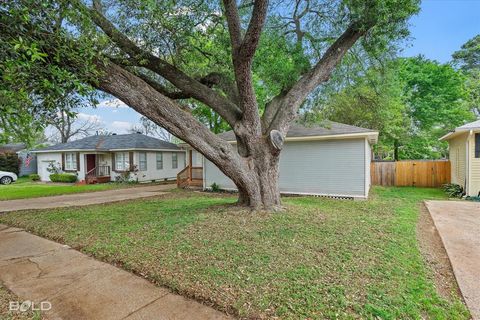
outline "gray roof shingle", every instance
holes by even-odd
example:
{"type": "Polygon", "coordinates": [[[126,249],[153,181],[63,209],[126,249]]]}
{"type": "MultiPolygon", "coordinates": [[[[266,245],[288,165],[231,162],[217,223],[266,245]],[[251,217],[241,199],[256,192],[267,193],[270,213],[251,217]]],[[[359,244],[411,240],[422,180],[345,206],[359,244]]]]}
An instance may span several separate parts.
{"type": "MultiPolygon", "coordinates": [[[[337,135],[357,133],[374,133],[377,131],[368,129],[350,125],[340,123],[331,121],[323,121],[322,123],[307,125],[300,124],[296,123],[291,126],[287,134],[287,138],[298,137],[324,136],[333,135],[337,135]]],[[[229,132],[220,133],[219,136],[224,139],[228,141],[235,141],[235,136],[233,131],[227,131],[229,132]]]]}
{"type": "Polygon", "coordinates": [[[479,129],[480,127],[480,120],[478,120],[473,122],[465,124],[455,129],[456,130],[462,130],[479,129]]]}
{"type": "Polygon", "coordinates": [[[137,133],[132,134],[112,135],[104,136],[106,135],[99,135],[91,136],[81,139],[65,143],[55,145],[35,150],[33,151],[45,151],[68,150],[90,150],[105,151],[117,149],[158,149],[181,150],[178,146],[172,143],[137,133]]]}

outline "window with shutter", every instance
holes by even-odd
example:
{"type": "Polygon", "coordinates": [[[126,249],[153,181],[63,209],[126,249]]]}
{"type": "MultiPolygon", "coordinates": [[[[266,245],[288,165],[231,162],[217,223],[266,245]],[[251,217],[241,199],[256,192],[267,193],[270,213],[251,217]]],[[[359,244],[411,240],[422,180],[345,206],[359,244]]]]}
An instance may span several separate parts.
{"type": "Polygon", "coordinates": [[[64,167],[66,171],[73,171],[77,170],[77,154],[75,153],[65,153],[65,160],[64,167]]]}
{"type": "Polygon", "coordinates": [[[156,155],[156,164],[157,170],[162,170],[163,168],[163,153],[161,152],[157,152],[156,155]]]}
{"type": "Polygon", "coordinates": [[[147,169],[147,157],[146,152],[140,152],[139,155],[139,170],[142,171],[146,171],[147,169]]]}
{"type": "Polygon", "coordinates": [[[174,169],[178,168],[178,160],[177,155],[176,153],[172,153],[172,168],[174,169]]]}
{"type": "Polygon", "coordinates": [[[129,162],[129,154],[126,152],[119,152],[115,153],[115,170],[118,171],[125,171],[129,170],[130,163],[129,162]]]}

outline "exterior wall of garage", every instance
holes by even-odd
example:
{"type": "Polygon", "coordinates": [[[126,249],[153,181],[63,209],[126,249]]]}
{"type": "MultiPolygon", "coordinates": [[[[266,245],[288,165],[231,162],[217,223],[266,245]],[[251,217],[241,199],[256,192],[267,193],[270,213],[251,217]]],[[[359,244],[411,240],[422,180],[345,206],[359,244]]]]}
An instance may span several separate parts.
{"type": "Polygon", "coordinates": [[[449,141],[449,153],[451,165],[451,182],[460,185],[466,189],[466,184],[467,162],[467,154],[466,150],[467,146],[467,134],[463,134],[454,138],[449,141]]]}
{"type": "MultiPolygon", "coordinates": [[[[370,145],[364,137],[354,139],[307,141],[287,141],[280,157],[280,170],[279,185],[282,193],[353,197],[358,198],[366,198],[370,187],[369,176],[369,170],[370,145]]],[[[213,164],[209,160],[204,160],[204,187],[208,188],[214,183],[218,184],[222,189],[231,190],[237,189],[232,181],[228,178],[213,164]]]]}
{"type": "Polygon", "coordinates": [[[48,166],[52,163],[56,166],[59,167],[61,166],[62,158],[62,154],[60,153],[41,153],[37,154],[37,172],[40,176],[41,181],[50,181],[49,175],[51,174],[47,171],[48,166]]]}

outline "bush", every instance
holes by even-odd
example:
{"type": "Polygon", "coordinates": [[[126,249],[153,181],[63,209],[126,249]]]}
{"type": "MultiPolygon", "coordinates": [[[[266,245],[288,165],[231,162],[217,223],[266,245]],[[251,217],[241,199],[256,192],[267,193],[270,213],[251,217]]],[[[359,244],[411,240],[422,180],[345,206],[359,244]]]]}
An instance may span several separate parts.
{"type": "Polygon", "coordinates": [[[31,174],[27,177],[33,181],[38,181],[40,180],[40,176],[37,174],[31,174]]]}
{"type": "Polygon", "coordinates": [[[51,181],[54,182],[61,182],[72,183],[77,181],[77,176],[72,174],[60,173],[56,174],[52,174],[49,176],[51,181]]]}
{"type": "Polygon", "coordinates": [[[447,184],[443,184],[442,188],[449,197],[456,198],[461,198],[464,194],[464,192],[463,187],[457,184],[451,183],[447,184]]]}
{"type": "Polygon", "coordinates": [[[12,172],[18,175],[19,174],[20,160],[17,154],[15,153],[0,153],[0,169],[1,171],[5,171],[12,172]]]}
{"type": "Polygon", "coordinates": [[[210,187],[211,187],[211,191],[214,192],[219,192],[220,190],[220,186],[214,182],[215,183],[212,183],[210,187]]]}

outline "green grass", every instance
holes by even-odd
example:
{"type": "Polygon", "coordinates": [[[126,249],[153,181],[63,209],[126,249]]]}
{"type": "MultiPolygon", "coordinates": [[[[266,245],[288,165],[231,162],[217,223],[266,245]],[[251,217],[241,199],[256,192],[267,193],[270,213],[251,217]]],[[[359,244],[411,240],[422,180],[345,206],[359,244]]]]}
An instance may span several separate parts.
{"type": "Polygon", "coordinates": [[[49,183],[34,182],[25,177],[21,177],[16,182],[9,185],[0,185],[0,200],[22,199],[58,195],[75,193],[96,191],[107,190],[126,186],[115,183],[84,185],[77,186],[73,185],[49,183]]]}
{"type": "Polygon", "coordinates": [[[449,300],[440,297],[434,288],[432,271],[425,264],[418,247],[415,233],[420,201],[424,199],[444,199],[441,190],[405,188],[375,188],[369,201],[347,201],[308,197],[285,198],[286,213],[251,213],[233,208],[234,197],[187,192],[175,192],[161,198],[133,201],[127,203],[45,211],[41,213],[17,212],[0,216],[0,222],[24,228],[42,236],[68,244],[98,258],[124,267],[186,296],[206,301],[221,310],[233,312],[243,318],[322,319],[422,319],[468,319],[470,315],[455,292],[449,300]]]}

